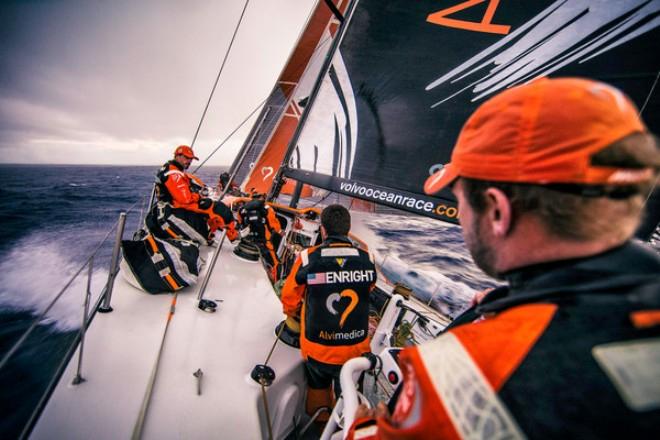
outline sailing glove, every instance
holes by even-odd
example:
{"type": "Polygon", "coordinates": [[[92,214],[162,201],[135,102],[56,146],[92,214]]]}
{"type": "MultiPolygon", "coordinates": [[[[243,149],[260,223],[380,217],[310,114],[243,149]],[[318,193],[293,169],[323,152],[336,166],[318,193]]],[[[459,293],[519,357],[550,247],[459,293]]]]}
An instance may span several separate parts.
{"type": "Polygon", "coordinates": [[[212,206],[213,202],[211,199],[207,198],[203,198],[199,200],[198,204],[199,208],[204,210],[208,209],[212,206]]]}

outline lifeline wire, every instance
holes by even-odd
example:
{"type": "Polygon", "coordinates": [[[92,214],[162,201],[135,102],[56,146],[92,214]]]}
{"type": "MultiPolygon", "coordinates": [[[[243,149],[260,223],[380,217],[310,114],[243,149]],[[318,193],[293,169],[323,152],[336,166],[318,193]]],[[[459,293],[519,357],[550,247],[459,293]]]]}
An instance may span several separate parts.
{"type": "MultiPolygon", "coordinates": [[[[270,95],[269,95],[243,120],[239,126],[228,135],[195,169],[192,173],[196,173],[217,151],[220,148],[238,131],[265,102],[269,99],[270,95]]],[[[332,37],[327,37],[318,45],[309,61],[305,66],[305,70],[309,66],[314,58],[320,53],[319,48],[323,46],[327,40],[332,37]]],[[[314,11],[314,5],[308,15],[306,21],[307,24],[314,11]]],[[[304,25],[298,36],[298,41],[299,41],[306,27],[304,25]]],[[[200,128],[198,127],[193,144],[195,140],[198,132],[200,128]]],[[[213,94],[213,90],[209,98],[209,103],[213,94]]],[[[204,118],[204,116],[200,122],[200,127],[204,118]]],[[[302,67],[302,63],[297,67],[302,67]]],[[[289,98],[293,100],[293,95],[289,98]]],[[[207,109],[209,105],[207,102],[207,109]]],[[[215,84],[213,89],[215,90],[215,84]]],[[[217,86],[217,79],[216,84],[217,86]]]]}
{"type": "Polygon", "coordinates": [[[257,111],[261,108],[268,98],[266,98],[258,104],[258,105],[239,125],[228,135],[225,138],[195,169],[193,172],[193,174],[197,172],[218,150],[254,115],[257,111]]]}
{"type": "Polygon", "coordinates": [[[196,140],[202,124],[205,118],[207,112],[214,93],[225,65],[227,59],[232,47],[235,38],[242,21],[245,12],[249,3],[249,0],[246,0],[245,4],[238,22],[236,26],[231,40],[225,55],[217,76],[213,87],[200,120],[192,141],[190,145],[191,149],[193,147],[196,140]]]}
{"type": "MultiPolygon", "coordinates": [[[[639,111],[639,115],[641,116],[652,96],[654,92],[656,86],[660,77],[660,71],[658,71],[654,82],[644,103],[639,111]]],[[[654,190],[658,183],[659,177],[657,177],[646,198],[643,204],[645,206],[654,191],[654,190]]],[[[657,225],[656,228],[657,230],[657,225]]]]}

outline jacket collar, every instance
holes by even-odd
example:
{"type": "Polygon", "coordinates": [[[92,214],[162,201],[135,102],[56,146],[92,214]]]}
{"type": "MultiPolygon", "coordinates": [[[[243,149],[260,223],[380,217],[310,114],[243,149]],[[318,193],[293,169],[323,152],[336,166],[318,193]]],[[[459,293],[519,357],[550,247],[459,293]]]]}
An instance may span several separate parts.
{"type": "Polygon", "coordinates": [[[347,236],[335,235],[329,235],[323,243],[325,245],[338,244],[342,244],[353,245],[353,241],[347,236]]]}
{"type": "Polygon", "coordinates": [[[178,170],[183,171],[184,171],[183,167],[180,163],[173,159],[167,162],[169,163],[167,164],[175,166],[178,170]]]}
{"type": "Polygon", "coordinates": [[[634,287],[647,281],[657,280],[657,275],[660,271],[660,257],[646,246],[630,241],[621,246],[594,256],[535,265],[515,270],[504,275],[510,286],[498,288],[491,292],[477,308],[477,312],[482,313],[495,312],[515,305],[532,302],[547,301],[564,297],[593,292],[605,293],[614,292],[619,293],[622,289],[634,287]]]}

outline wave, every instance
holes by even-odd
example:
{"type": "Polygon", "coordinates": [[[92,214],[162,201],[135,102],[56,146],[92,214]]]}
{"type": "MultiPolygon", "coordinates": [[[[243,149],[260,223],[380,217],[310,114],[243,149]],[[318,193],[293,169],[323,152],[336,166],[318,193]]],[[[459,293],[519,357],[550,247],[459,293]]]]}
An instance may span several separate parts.
{"type": "MultiPolygon", "coordinates": [[[[0,273],[3,273],[3,282],[0,286],[0,309],[11,311],[28,311],[35,315],[41,314],[81,266],[80,251],[71,246],[71,241],[63,239],[53,241],[51,234],[34,233],[17,242],[7,253],[3,254],[0,264],[0,273]]],[[[52,323],[57,331],[68,331],[80,327],[82,319],[82,307],[87,286],[87,269],[85,268],[47,314],[44,320],[44,324],[52,323]]],[[[91,283],[92,301],[96,301],[107,279],[108,270],[100,267],[93,271],[91,283]]]]}
{"type": "Polygon", "coordinates": [[[414,295],[443,313],[455,317],[468,307],[473,296],[477,292],[497,285],[495,281],[489,278],[474,265],[465,247],[459,227],[432,219],[405,215],[387,214],[369,215],[354,213],[355,223],[353,231],[368,243],[382,274],[393,283],[402,283],[413,289],[414,295]]]}

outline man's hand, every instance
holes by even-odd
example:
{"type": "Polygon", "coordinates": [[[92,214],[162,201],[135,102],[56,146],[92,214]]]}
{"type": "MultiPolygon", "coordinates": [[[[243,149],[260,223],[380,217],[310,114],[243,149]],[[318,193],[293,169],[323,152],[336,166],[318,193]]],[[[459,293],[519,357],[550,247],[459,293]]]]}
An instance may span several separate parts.
{"type": "Polygon", "coordinates": [[[488,288],[484,290],[476,293],[475,294],[473,298],[472,298],[470,306],[475,306],[481,303],[486,296],[492,291],[495,289],[493,288],[488,288]]]}
{"type": "Polygon", "coordinates": [[[368,408],[366,405],[362,404],[359,405],[356,411],[354,421],[362,418],[372,418],[374,419],[379,418],[383,418],[389,421],[390,417],[389,411],[387,407],[384,402],[379,402],[375,408],[368,408]]]}
{"type": "Polygon", "coordinates": [[[204,210],[208,209],[212,206],[213,202],[211,199],[207,198],[203,198],[199,200],[198,205],[200,209],[204,209],[204,210]]]}

